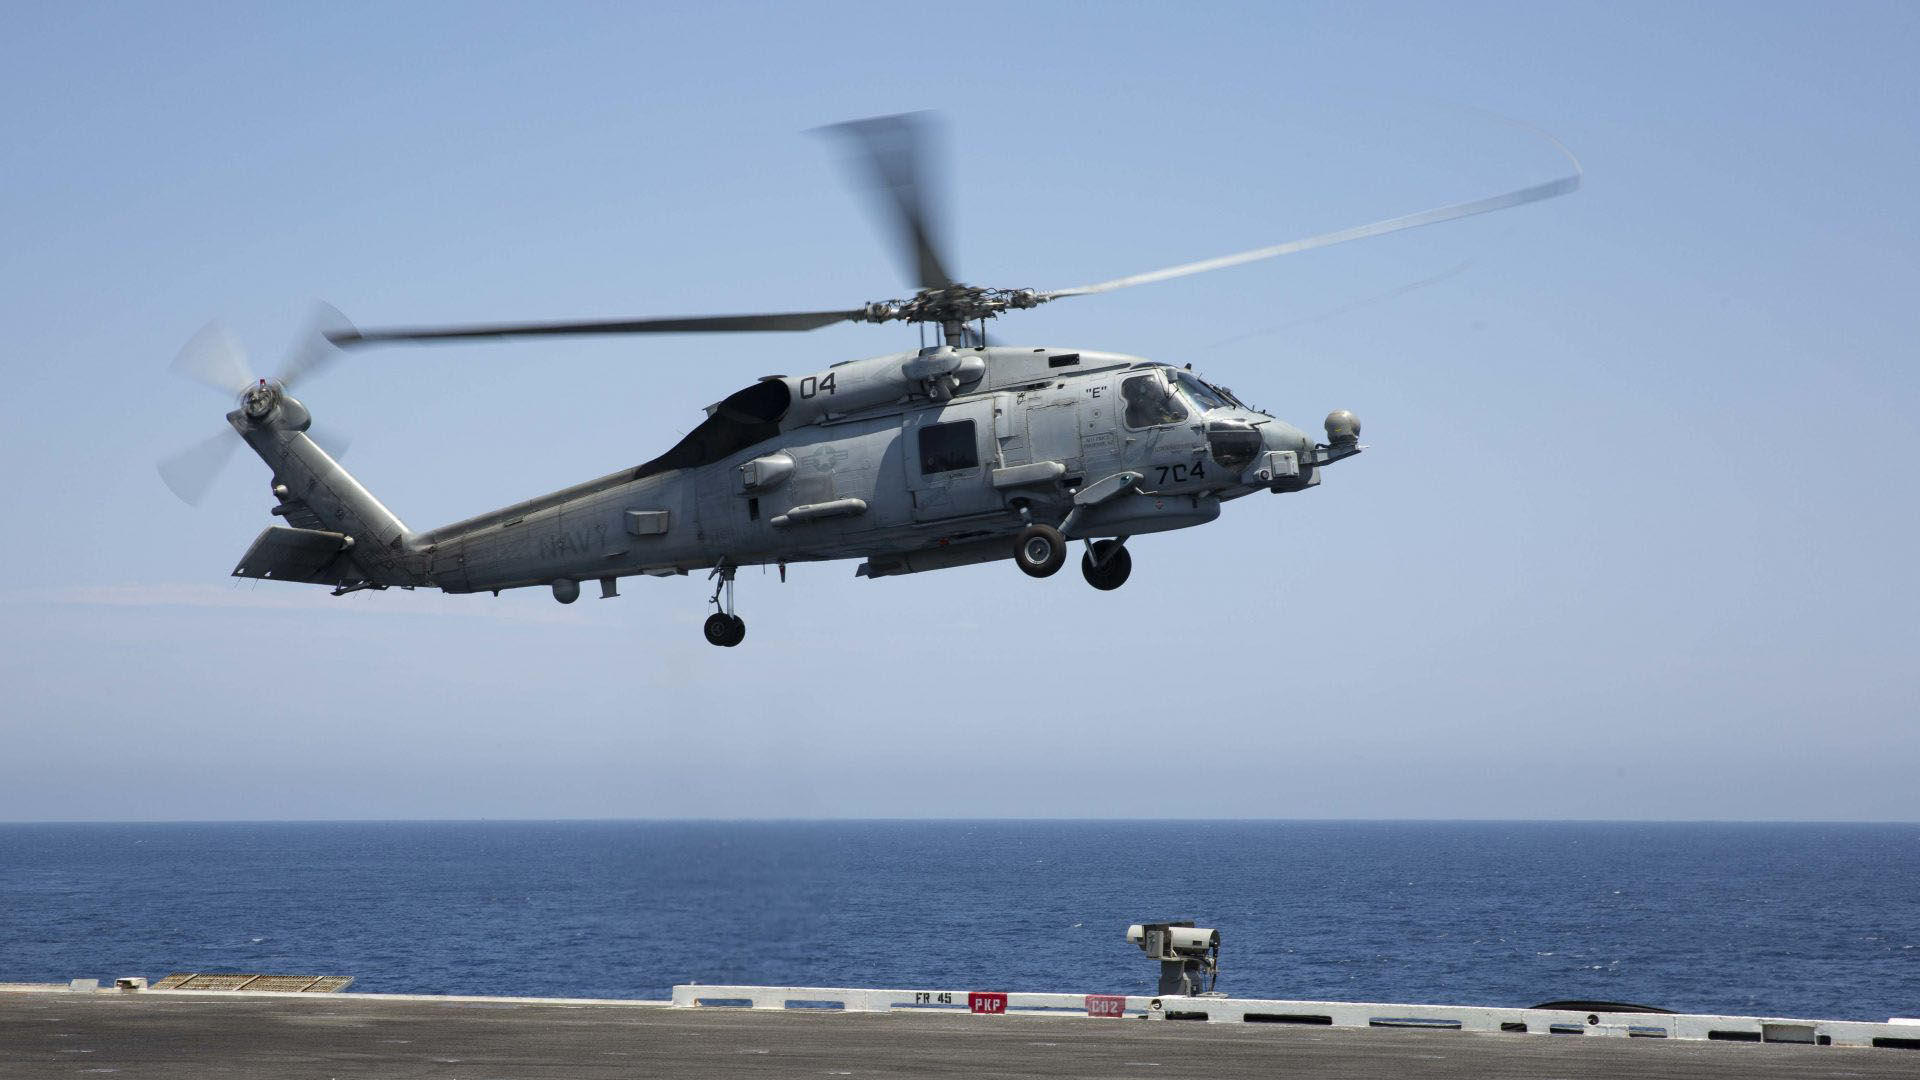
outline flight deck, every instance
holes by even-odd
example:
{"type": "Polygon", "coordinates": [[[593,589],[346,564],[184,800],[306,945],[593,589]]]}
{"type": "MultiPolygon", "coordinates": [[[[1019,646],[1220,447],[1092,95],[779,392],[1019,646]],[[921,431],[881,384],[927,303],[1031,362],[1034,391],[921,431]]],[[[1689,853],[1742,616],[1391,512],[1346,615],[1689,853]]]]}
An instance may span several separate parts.
{"type": "Polygon", "coordinates": [[[680,986],[673,1001],[498,998],[319,993],[92,988],[90,979],[75,986],[0,986],[0,1078],[121,1075],[170,1080],[211,1076],[506,1078],[904,1076],[1138,1077],[1313,1077],[1910,1078],[1920,1071],[1920,1022],[1805,1021],[1431,1006],[962,991],[680,986]]]}

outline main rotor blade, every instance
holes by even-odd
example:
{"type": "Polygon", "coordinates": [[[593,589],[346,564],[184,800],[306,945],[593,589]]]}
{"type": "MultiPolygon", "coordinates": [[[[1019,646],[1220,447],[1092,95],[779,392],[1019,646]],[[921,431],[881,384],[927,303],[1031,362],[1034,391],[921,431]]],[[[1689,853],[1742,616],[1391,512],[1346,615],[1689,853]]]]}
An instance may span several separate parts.
{"type": "Polygon", "coordinates": [[[1445,281],[1466,271],[1472,264],[1472,260],[1464,260],[1441,272],[1406,283],[1386,292],[1372,294],[1306,315],[1300,316],[1200,346],[1197,351],[1212,349],[1335,318],[1380,302],[1398,297],[1445,281]]]}
{"type": "Polygon", "coordinates": [[[360,330],[352,329],[329,331],[324,336],[335,345],[347,347],[394,342],[425,342],[475,339],[641,333],[806,331],[864,316],[864,309],[841,311],[557,322],[360,330]]]}
{"type": "Polygon", "coordinates": [[[843,133],[859,144],[882,215],[893,218],[909,273],[919,289],[943,289],[955,284],[933,234],[934,213],[929,209],[935,199],[927,178],[937,170],[931,169],[929,140],[934,124],[930,113],[911,113],[851,121],[824,127],[819,131],[843,133]]]}
{"type": "Polygon", "coordinates": [[[281,369],[274,378],[285,388],[290,389],[297,383],[319,372],[338,358],[339,350],[333,340],[333,335],[351,333],[354,328],[341,312],[326,303],[316,301],[307,325],[296,338],[281,369]]]}
{"type": "Polygon", "coordinates": [[[177,497],[190,505],[198,505],[241,441],[236,432],[229,428],[160,462],[158,468],[161,478],[177,497]]]}
{"type": "Polygon", "coordinates": [[[227,328],[217,321],[207,324],[184,345],[171,364],[171,370],[230,395],[238,395],[253,383],[253,376],[243,348],[227,328]]]}
{"type": "Polygon", "coordinates": [[[1098,293],[1177,278],[1289,254],[1486,213],[1555,197],[1578,190],[1584,174],[1578,159],[1557,140],[1552,140],[1573,165],[1574,173],[1555,180],[1488,197],[1253,250],[1175,266],[1098,283],[1040,293],[1043,300],[1098,293]]]}

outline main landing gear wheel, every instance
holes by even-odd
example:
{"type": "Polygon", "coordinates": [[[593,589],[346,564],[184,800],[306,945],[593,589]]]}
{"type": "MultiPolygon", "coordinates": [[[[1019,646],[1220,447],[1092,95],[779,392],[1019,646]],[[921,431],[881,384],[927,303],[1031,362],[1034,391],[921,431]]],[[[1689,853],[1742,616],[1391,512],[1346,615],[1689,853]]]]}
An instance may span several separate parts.
{"type": "Polygon", "coordinates": [[[709,643],[717,646],[730,647],[736,646],[744,640],[745,632],[745,625],[743,620],[737,616],[716,612],[707,618],[703,628],[704,636],[709,643]]]}
{"type": "Polygon", "coordinates": [[[1067,544],[1064,536],[1055,528],[1042,524],[1034,524],[1023,529],[1016,538],[1014,549],[1015,560],[1023,572],[1037,578],[1049,577],[1064,565],[1067,544]]]}
{"type": "Polygon", "coordinates": [[[713,569],[709,577],[717,580],[710,602],[717,610],[705,620],[702,633],[710,644],[723,647],[738,646],[745,638],[745,625],[743,620],[733,613],[733,590],[736,568],[722,563],[713,569]]]}
{"type": "Polygon", "coordinates": [[[1116,589],[1126,582],[1131,573],[1131,558],[1129,552],[1118,540],[1102,540],[1094,543],[1089,551],[1083,555],[1081,568],[1086,581],[1096,589],[1107,591],[1116,589]]]}

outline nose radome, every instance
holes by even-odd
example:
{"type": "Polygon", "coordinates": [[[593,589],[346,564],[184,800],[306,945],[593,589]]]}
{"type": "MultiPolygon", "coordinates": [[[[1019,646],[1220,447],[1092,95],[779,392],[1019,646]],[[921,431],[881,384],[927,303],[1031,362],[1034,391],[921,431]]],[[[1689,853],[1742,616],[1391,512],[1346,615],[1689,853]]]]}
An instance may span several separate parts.
{"type": "Polygon", "coordinates": [[[1303,455],[1313,448],[1313,441],[1302,431],[1282,421],[1276,420],[1261,426],[1262,435],[1267,449],[1273,451],[1292,451],[1303,455]]]}

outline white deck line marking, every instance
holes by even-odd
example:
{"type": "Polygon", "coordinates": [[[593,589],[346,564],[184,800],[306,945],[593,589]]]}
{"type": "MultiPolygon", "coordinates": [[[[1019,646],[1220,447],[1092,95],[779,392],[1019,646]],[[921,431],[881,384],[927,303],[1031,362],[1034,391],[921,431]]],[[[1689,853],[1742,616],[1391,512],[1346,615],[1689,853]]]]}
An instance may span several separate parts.
{"type": "MultiPolygon", "coordinates": [[[[1711,1014],[1621,1013],[1431,1004],[1125,996],[1124,1013],[1129,1016],[1163,1020],[1174,1014],[1184,1022],[1219,1023],[1264,1022],[1349,1029],[1411,1029],[1654,1040],[1794,1043],[1863,1047],[1893,1039],[1904,1045],[1915,1037],[1912,1020],[1877,1022],[1711,1014]]],[[[708,1007],[706,1001],[745,1002],[748,1010],[787,1010],[789,1001],[840,1002],[846,1012],[949,1011],[978,991],[942,989],[882,989],[688,984],[674,987],[672,1005],[683,1008],[708,1007]]],[[[992,991],[997,997],[1004,993],[1006,1011],[988,1016],[1048,1016],[1085,1018],[1085,994],[992,991]]]]}

